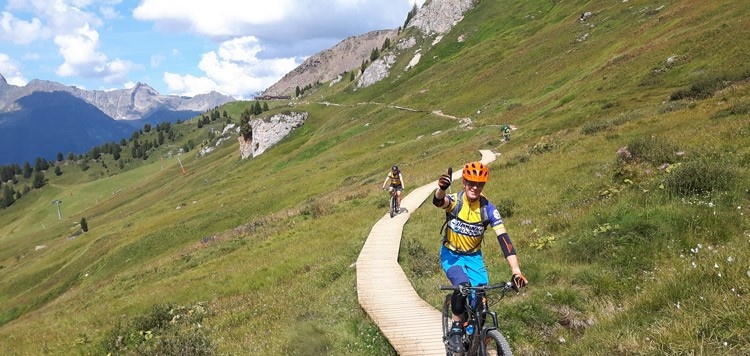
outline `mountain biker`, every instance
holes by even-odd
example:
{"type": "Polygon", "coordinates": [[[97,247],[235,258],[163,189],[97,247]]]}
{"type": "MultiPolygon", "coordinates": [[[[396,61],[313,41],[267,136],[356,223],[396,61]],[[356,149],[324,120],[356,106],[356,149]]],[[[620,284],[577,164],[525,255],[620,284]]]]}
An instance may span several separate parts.
{"type": "Polygon", "coordinates": [[[388,192],[391,194],[395,193],[397,196],[398,205],[401,206],[401,191],[405,188],[403,177],[401,171],[397,165],[393,165],[385,180],[382,185],[382,189],[386,189],[386,185],[390,179],[390,184],[388,187],[388,192]]]}
{"type": "Polygon", "coordinates": [[[503,135],[503,140],[506,141],[510,141],[510,137],[511,131],[510,126],[506,124],[507,125],[503,125],[502,129],[503,135]]]}
{"type": "MultiPolygon", "coordinates": [[[[453,285],[475,286],[489,284],[489,279],[482,255],[481,246],[485,230],[489,225],[495,233],[503,253],[512,273],[511,281],[516,291],[528,283],[521,271],[516,253],[497,208],[482,195],[482,191],[489,178],[488,168],[480,162],[470,162],[464,166],[462,176],[463,191],[446,196],[446,191],[451,184],[451,177],[447,174],[442,174],[438,181],[438,188],[433,195],[433,203],[436,207],[444,209],[446,213],[446,223],[440,255],[441,265],[447,277],[453,285]]],[[[463,332],[462,317],[465,311],[465,300],[459,291],[454,291],[451,301],[453,321],[448,338],[448,347],[454,352],[464,352],[461,337],[463,332]]]]}

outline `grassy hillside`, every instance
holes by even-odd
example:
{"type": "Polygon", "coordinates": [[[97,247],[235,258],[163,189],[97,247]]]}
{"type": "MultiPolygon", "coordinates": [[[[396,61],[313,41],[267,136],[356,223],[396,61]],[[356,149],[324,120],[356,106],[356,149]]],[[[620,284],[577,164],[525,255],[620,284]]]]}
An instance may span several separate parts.
{"type": "MultiPolygon", "coordinates": [[[[516,354],[750,354],[750,248],[750,171],[750,22],[750,3],[738,1],[550,1],[481,1],[436,45],[430,37],[402,54],[388,78],[366,89],[347,81],[313,88],[289,107],[282,102],[263,115],[290,110],[309,112],[309,121],[260,157],[241,161],[235,137],[202,158],[195,149],[179,157],[187,172],[184,176],[174,155],[178,147],[212,141],[207,127],[198,128],[195,119],[176,128],[179,139],[120,169],[108,156],[85,172],[72,163],[40,190],[33,190],[0,214],[0,351],[7,355],[50,354],[331,354],[383,355],[395,353],[357,304],[354,263],[372,225],[387,212],[387,197],[379,188],[391,164],[401,166],[408,190],[436,179],[445,168],[479,158],[478,148],[498,151],[485,194],[500,207],[530,284],[523,293],[494,306],[516,354]],[[501,143],[500,124],[515,125],[511,142],[501,143]],[[423,57],[417,67],[402,71],[418,47],[423,57]],[[73,237],[81,218],[86,218],[90,231],[73,237]],[[60,198],[63,219],[58,220],[54,200],[60,198]],[[452,117],[472,119],[469,127],[452,117]]],[[[415,211],[405,228],[400,260],[420,295],[437,308],[443,295],[435,287],[445,281],[437,260],[442,213],[428,204],[415,211]]],[[[487,239],[484,250],[493,282],[510,276],[493,239],[487,239]]],[[[223,107],[236,122],[248,102],[223,107]]],[[[220,130],[224,123],[218,120],[210,126],[220,130]]]]}

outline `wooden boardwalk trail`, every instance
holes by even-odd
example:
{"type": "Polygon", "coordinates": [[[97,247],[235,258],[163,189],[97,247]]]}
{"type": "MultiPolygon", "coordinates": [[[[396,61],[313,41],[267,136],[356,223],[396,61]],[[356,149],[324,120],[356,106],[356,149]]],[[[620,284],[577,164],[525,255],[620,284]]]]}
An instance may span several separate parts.
{"type": "MultiPolygon", "coordinates": [[[[442,321],[440,312],[419,297],[398,263],[398,254],[403,227],[410,216],[438,187],[436,181],[415,189],[402,198],[402,213],[392,218],[386,213],[373,227],[356,262],[358,299],[361,306],[375,322],[399,355],[445,355],[446,351],[442,340],[442,321]]],[[[495,154],[487,150],[481,150],[482,157],[481,162],[487,164],[495,160],[495,154]]],[[[454,180],[460,178],[462,173],[460,169],[451,176],[454,180]]]]}

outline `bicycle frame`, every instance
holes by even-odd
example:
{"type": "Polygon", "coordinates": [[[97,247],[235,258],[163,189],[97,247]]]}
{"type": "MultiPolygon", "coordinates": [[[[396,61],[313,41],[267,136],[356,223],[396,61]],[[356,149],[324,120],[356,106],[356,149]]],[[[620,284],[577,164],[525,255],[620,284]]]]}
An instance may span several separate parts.
{"type": "Polygon", "coordinates": [[[390,215],[391,218],[398,214],[400,209],[398,202],[398,192],[394,188],[390,193],[389,207],[390,215]]]}
{"type": "MultiPolygon", "coordinates": [[[[464,298],[467,306],[464,319],[465,324],[464,345],[467,355],[486,355],[488,352],[484,341],[491,337],[490,333],[498,334],[509,350],[507,343],[498,328],[499,323],[496,312],[490,310],[486,295],[486,291],[494,289],[500,289],[502,299],[505,293],[513,289],[511,283],[506,283],[490,286],[478,286],[474,287],[458,286],[440,286],[440,290],[456,290],[460,291],[464,298]],[[471,336],[466,334],[470,324],[473,329],[471,336]],[[472,299],[476,300],[472,304],[472,299]]],[[[450,313],[450,304],[452,293],[446,294],[443,310],[444,318],[443,322],[444,336],[444,340],[447,340],[447,331],[449,328],[446,313],[450,313]]],[[[447,354],[451,355],[450,350],[447,354]]]]}
{"type": "MultiPolygon", "coordinates": [[[[494,311],[490,311],[485,296],[481,294],[481,300],[477,300],[477,308],[469,308],[474,315],[474,329],[480,332],[475,332],[470,341],[469,354],[485,355],[487,352],[486,345],[480,341],[487,339],[487,333],[491,330],[498,330],[498,324],[497,315],[494,311]],[[488,314],[492,320],[490,326],[488,326],[487,319],[488,314]]],[[[470,298],[465,298],[469,303],[470,298]]]]}

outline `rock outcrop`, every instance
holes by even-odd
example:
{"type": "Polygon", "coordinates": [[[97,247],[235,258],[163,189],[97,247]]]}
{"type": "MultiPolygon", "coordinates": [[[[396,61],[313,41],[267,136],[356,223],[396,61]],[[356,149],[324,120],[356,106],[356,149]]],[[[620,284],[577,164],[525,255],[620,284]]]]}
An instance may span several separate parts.
{"type": "Polygon", "coordinates": [[[434,0],[426,3],[417,13],[411,21],[407,24],[407,28],[416,27],[426,36],[430,36],[434,34],[442,34],[446,33],[458,22],[463,19],[463,14],[468,10],[472,8],[475,0],[434,0]]]}
{"type": "Polygon", "coordinates": [[[238,139],[240,146],[240,150],[241,158],[255,157],[263,153],[269,148],[280,141],[296,128],[301,126],[307,119],[309,115],[305,112],[300,113],[294,112],[283,114],[277,114],[268,118],[254,119],[249,122],[252,129],[252,134],[249,141],[240,135],[238,139]]]}
{"type": "Polygon", "coordinates": [[[396,61],[396,56],[393,54],[389,54],[374,61],[373,61],[371,65],[367,67],[365,71],[358,81],[357,84],[358,87],[366,87],[375,83],[381,80],[389,75],[389,70],[396,61]]]}

